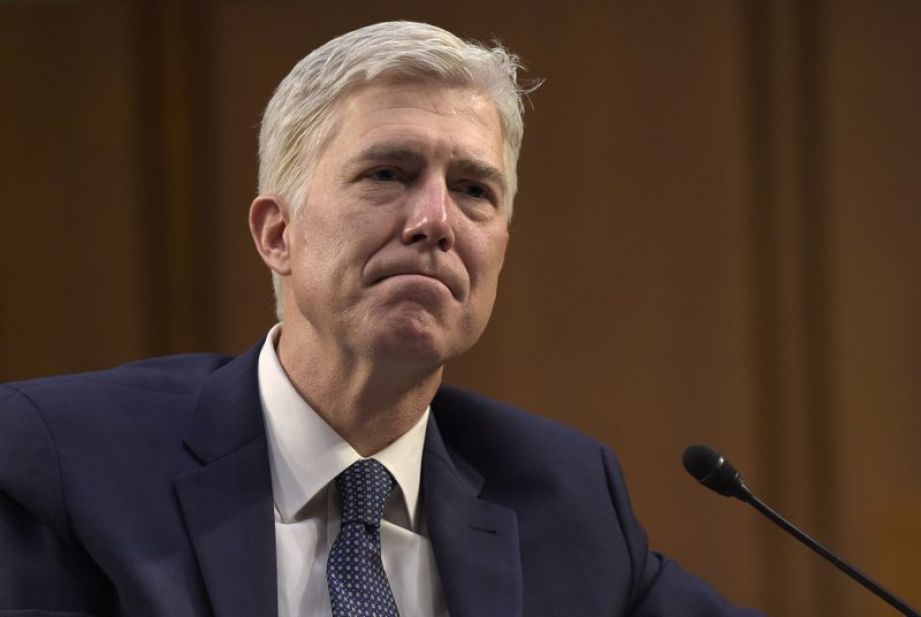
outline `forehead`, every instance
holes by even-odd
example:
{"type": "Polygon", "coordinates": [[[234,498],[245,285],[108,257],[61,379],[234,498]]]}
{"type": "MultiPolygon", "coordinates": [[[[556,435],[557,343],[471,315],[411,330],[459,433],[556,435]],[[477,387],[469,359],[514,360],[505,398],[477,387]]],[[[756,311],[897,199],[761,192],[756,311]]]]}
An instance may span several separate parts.
{"type": "Polygon", "coordinates": [[[491,97],[475,89],[422,83],[383,81],[361,87],[348,95],[339,105],[337,127],[327,144],[328,149],[336,151],[363,149],[375,144],[408,147],[435,154],[479,159],[503,169],[503,136],[498,113],[491,97]]]}

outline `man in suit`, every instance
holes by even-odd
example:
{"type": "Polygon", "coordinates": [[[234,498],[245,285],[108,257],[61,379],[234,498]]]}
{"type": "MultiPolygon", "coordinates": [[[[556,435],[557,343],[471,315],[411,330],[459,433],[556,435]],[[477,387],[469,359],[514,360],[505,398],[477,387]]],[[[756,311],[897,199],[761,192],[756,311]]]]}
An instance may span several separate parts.
{"type": "Polygon", "coordinates": [[[633,516],[617,463],[608,449],[575,431],[440,383],[444,363],[472,347],[489,320],[508,238],[522,128],[517,59],[501,47],[484,48],[429,25],[397,22],[369,26],[334,39],[305,57],[279,85],[265,113],[260,139],[260,193],[250,208],[250,226],[257,251],[273,273],[280,321],[261,343],[239,358],[199,355],[153,359],[97,373],[10,384],[0,388],[0,615],[312,616],[380,615],[476,617],[567,615],[702,616],[751,614],[732,607],[713,590],[648,548],[645,534],[633,516]]]}

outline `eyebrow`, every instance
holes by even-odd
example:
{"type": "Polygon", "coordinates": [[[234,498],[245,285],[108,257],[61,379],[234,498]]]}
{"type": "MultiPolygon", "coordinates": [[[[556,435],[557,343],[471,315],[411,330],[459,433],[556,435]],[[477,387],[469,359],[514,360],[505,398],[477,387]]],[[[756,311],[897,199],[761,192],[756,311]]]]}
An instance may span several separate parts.
{"type": "MultiPolygon", "coordinates": [[[[360,152],[349,161],[352,165],[378,161],[390,161],[410,163],[420,163],[425,157],[414,149],[405,146],[393,144],[375,144],[360,152]]],[[[452,161],[451,165],[466,175],[482,180],[497,184],[503,192],[507,192],[508,182],[506,175],[497,167],[479,160],[466,158],[462,158],[452,161]]]]}

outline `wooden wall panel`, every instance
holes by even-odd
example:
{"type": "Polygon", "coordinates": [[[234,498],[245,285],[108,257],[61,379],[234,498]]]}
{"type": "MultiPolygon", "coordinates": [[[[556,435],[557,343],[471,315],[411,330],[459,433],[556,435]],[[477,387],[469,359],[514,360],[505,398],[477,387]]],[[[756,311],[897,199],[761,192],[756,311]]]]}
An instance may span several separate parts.
{"type": "Polygon", "coordinates": [[[4,380],[103,367],[148,353],[144,321],[142,261],[138,250],[145,234],[137,200],[141,172],[137,164],[138,132],[134,117],[136,106],[133,24],[130,12],[112,4],[83,6],[69,3],[65,5],[4,4],[0,9],[0,125],[0,277],[4,283],[0,298],[0,379],[4,380]]]}
{"type": "MultiPolygon", "coordinates": [[[[918,79],[921,57],[917,33],[921,30],[921,12],[917,3],[893,1],[871,6],[855,1],[829,6],[829,50],[828,113],[830,217],[832,267],[829,275],[834,293],[832,320],[834,334],[836,477],[841,479],[838,515],[842,532],[839,539],[844,551],[917,607],[921,607],[917,562],[921,553],[921,352],[921,274],[921,115],[921,83],[918,79]]],[[[889,616],[890,610],[852,585],[842,591],[855,614],[889,616]]]]}
{"type": "MultiPolygon", "coordinates": [[[[825,208],[821,160],[821,125],[815,124],[822,105],[819,88],[822,78],[822,22],[817,2],[782,1],[746,4],[748,141],[750,188],[747,205],[752,264],[753,348],[755,374],[753,396],[758,452],[764,471],[762,482],[751,485],[762,498],[807,529],[828,528],[834,517],[826,516],[835,498],[835,484],[828,475],[829,442],[826,424],[828,409],[827,291],[822,279],[826,266],[823,219],[825,208]]],[[[765,521],[759,520],[763,545],[762,564],[768,584],[764,605],[772,614],[791,615],[838,614],[841,609],[834,595],[815,591],[827,588],[834,573],[765,521]]]]}

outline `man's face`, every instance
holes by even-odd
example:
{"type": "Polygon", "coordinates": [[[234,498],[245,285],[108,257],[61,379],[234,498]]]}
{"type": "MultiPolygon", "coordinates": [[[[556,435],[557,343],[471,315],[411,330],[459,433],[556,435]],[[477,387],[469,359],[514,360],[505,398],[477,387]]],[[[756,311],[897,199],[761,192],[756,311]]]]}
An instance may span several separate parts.
{"type": "Polygon", "coordinates": [[[502,135],[497,111],[491,101],[477,91],[420,84],[382,82],[359,89],[344,101],[339,111],[338,129],[313,165],[305,203],[284,232],[290,249],[290,273],[285,282],[285,336],[293,335],[304,344],[319,345],[320,350],[435,368],[470,348],[480,336],[489,319],[508,240],[506,202],[507,192],[502,135]]]}

